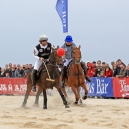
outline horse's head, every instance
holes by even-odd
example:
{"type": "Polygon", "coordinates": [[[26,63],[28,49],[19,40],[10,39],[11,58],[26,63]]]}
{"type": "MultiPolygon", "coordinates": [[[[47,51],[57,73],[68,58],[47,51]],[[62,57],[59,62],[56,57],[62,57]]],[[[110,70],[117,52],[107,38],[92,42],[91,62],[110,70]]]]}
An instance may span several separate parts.
{"type": "Polygon", "coordinates": [[[52,46],[52,52],[50,57],[50,61],[55,64],[57,65],[61,68],[63,68],[63,64],[64,66],[63,62],[63,58],[57,54],[57,49],[58,51],[59,47],[58,45],[57,48],[53,48],[52,46]]]}
{"type": "Polygon", "coordinates": [[[73,62],[74,60],[76,64],[79,64],[81,59],[81,53],[80,48],[81,46],[79,44],[79,47],[76,47],[72,46],[73,52],[72,50],[72,54],[73,62]]]}

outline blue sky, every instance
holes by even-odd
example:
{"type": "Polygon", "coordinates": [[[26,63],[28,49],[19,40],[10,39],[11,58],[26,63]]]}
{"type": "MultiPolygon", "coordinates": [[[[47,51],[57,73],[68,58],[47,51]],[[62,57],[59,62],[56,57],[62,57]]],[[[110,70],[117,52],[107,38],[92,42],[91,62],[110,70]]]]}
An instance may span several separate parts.
{"type": "MultiPolygon", "coordinates": [[[[110,64],[111,61],[115,61],[120,58],[125,64],[129,63],[128,53],[129,49],[129,0],[69,0],[69,34],[72,35],[74,41],[77,45],[81,45],[82,56],[83,61],[94,61],[101,60],[106,62],[110,64]]],[[[0,0],[0,61],[0,66],[4,67],[5,64],[12,63],[18,63],[23,64],[30,63],[34,64],[35,60],[33,57],[33,49],[38,43],[38,39],[41,34],[46,34],[48,37],[50,42],[56,46],[59,45],[61,46],[64,42],[66,34],[63,33],[61,21],[55,9],[56,1],[58,0],[0,0]]]]}

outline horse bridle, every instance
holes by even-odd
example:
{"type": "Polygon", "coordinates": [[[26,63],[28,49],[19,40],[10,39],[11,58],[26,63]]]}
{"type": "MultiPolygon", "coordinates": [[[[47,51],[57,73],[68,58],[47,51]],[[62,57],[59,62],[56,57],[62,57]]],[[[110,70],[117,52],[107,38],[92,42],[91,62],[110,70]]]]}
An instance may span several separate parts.
{"type": "MultiPolygon", "coordinates": [[[[74,62],[75,60],[75,64],[79,64],[80,62],[79,60],[79,62],[75,59],[79,57],[74,57],[73,54],[74,54],[74,50],[72,50],[72,58],[74,62]]],[[[81,60],[82,57],[80,55],[79,59],[81,60]]]]}
{"type": "Polygon", "coordinates": [[[60,64],[57,63],[62,60],[57,59],[55,55],[55,52],[57,52],[57,50],[54,50],[53,53],[53,59],[51,63],[49,59],[50,66],[51,65],[59,68],[60,64]],[[55,65],[54,66],[54,64],[55,64],[55,65]]]}

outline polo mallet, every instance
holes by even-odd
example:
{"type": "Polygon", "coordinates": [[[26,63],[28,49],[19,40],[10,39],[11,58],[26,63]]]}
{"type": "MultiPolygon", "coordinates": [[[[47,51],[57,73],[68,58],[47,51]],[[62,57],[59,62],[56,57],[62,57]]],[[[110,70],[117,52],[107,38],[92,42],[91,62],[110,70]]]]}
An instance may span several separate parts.
{"type": "Polygon", "coordinates": [[[43,62],[47,71],[48,77],[50,77],[45,79],[48,81],[54,82],[56,80],[52,79],[51,78],[49,74],[48,70],[44,61],[43,62]]]}

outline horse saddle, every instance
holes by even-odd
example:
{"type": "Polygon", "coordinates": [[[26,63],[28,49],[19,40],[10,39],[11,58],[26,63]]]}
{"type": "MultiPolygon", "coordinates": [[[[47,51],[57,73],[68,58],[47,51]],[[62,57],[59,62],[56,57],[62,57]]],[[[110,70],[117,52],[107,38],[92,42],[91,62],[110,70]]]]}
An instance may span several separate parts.
{"type": "Polygon", "coordinates": [[[42,71],[46,71],[45,68],[44,64],[43,66],[42,64],[37,72],[36,77],[38,79],[42,71]]]}

